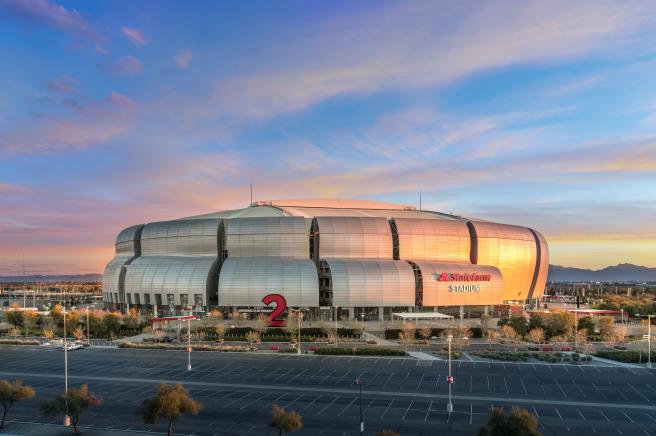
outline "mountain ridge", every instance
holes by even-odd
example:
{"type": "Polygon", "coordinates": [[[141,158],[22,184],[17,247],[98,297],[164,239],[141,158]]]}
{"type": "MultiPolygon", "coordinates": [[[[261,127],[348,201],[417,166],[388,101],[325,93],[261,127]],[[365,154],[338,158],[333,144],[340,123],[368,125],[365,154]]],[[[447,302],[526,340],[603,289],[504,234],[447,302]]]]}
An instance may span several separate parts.
{"type": "MultiPolygon", "coordinates": [[[[656,268],[648,267],[626,263],[622,263],[612,266],[608,266],[597,270],[574,267],[569,267],[558,265],[550,265],[548,281],[553,282],[632,282],[656,282],[656,268]]],[[[57,282],[98,282],[102,280],[102,274],[88,273],[90,274],[77,274],[45,275],[37,274],[25,276],[0,276],[0,282],[29,283],[38,282],[50,283],[57,282]]]]}

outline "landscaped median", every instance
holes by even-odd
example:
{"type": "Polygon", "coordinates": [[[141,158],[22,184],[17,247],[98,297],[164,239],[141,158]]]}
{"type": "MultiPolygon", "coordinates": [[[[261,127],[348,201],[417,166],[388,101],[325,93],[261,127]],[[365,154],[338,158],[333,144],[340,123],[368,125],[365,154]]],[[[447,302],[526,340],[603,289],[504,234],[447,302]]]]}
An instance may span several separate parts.
{"type": "Polygon", "coordinates": [[[551,363],[583,363],[592,361],[592,357],[588,355],[581,355],[577,353],[566,353],[556,352],[552,353],[548,352],[519,352],[497,351],[477,351],[468,353],[473,356],[494,360],[512,362],[522,362],[537,361],[551,363]]]}
{"type": "MultiPolygon", "coordinates": [[[[159,343],[135,343],[128,341],[124,341],[117,346],[120,348],[147,349],[168,350],[187,350],[187,344],[179,343],[181,344],[159,343]]],[[[224,345],[202,344],[200,345],[193,345],[192,349],[195,351],[205,351],[228,352],[245,352],[250,351],[250,347],[245,345],[224,345]]]]}
{"type": "MultiPolygon", "coordinates": [[[[604,350],[601,351],[598,351],[595,355],[598,357],[625,363],[645,363],[649,360],[646,352],[632,351],[604,350]]],[[[651,352],[651,361],[656,363],[656,352],[651,352]]]]}
{"type": "Polygon", "coordinates": [[[315,354],[320,355],[346,355],[369,356],[405,356],[407,355],[405,351],[395,349],[379,347],[352,348],[338,347],[323,347],[314,351],[315,354]]]}
{"type": "Polygon", "coordinates": [[[0,339],[0,345],[30,345],[34,346],[35,345],[40,345],[39,341],[35,339],[0,339]]]}

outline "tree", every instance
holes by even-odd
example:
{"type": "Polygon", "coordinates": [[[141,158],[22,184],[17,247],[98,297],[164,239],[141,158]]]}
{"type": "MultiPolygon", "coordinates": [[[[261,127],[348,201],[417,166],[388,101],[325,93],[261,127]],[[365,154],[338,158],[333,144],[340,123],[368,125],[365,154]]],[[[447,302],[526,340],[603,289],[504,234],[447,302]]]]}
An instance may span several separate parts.
{"type": "Polygon", "coordinates": [[[300,415],[296,411],[286,412],[285,409],[277,405],[273,405],[270,426],[277,429],[279,436],[281,436],[283,432],[291,432],[302,428],[303,424],[300,415]]]}
{"type": "Polygon", "coordinates": [[[528,328],[529,328],[529,331],[535,328],[544,328],[546,324],[546,317],[544,313],[537,312],[533,312],[530,316],[528,328]]]}
{"type": "Polygon", "coordinates": [[[600,317],[599,320],[599,330],[602,341],[606,343],[609,348],[616,342],[616,333],[615,322],[614,318],[610,317],[600,317]]]}
{"type": "Polygon", "coordinates": [[[432,328],[429,326],[425,326],[419,330],[419,333],[421,337],[425,340],[428,340],[432,335],[432,328]]]}
{"type": "Polygon", "coordinates": [[[98,406],[103,402],[88,390],[88,385],[84,384],[77,388],[68,389],[68,396],[64,392],[52,400],[43,404],[41,408],[44,415],[49,416],[60,414],[67,414],[70,418],[76,434],[79,434],[78,426],[80,417],[83,411],[87,408],[93,406],[98,406]]]}
{"type": "Polygon", "coordinates": [[[329,343],[334,343],[336,346],[337,344],[338,337],[337,333],[337,330],[333,328],[333,329],[328,330],[327,334],[327,338],[329,343]]]}
{"type": "Polygon", "coordinates": [[[85,333],[84,330],[80,327],[76,327],[72,332],[72,334],[78,341],[83,339],[85,337],[85,333]]]}
{"type": "Polygon", "coordinates": [[[386,429],[377,433],[377,436],[399,436],[399,434],[391,430],[387,429],[386,429]]]}
{"type": "Polygon", "coordinates": [[[23,312],[17,307],[11,307],[13,308],[5,312],[5,318],[8,323],[14,327],[18,328],[23,326],[24,319],[23,312]]]}
{"type": "Polygon", "coordinates": [[[9,411],[15,402],[25,399],[31,398],[35,396],[35,390],[31,387],[23,384],[22,380],[18,380],[18,379],[11,381],[4,379],[0,381],[0,403],[3,408],[3,412],[2,419],[0,423],[0,429],[4,427],[5,419],[9,411]]]}
{"type": "Polygon", "coordinates": [[[226,330],[225,325],[220,323],[215,326],[215,333],[219,342],[223,342],[225,333],[226,330]]]}
{"type": "Polygon", "coordinates": [[[575,317],[573,314],[564,312],[554,312],[549,314],[546,320],[545,331],[547,337],[551,337],[559,335],[565,335],[569,336],[574,329],[575,321],[575,317]]]}
{"type": "Polygon", "coordinates": [[[517,351],[517,346],[521,340],[521,337],[510,324],[502,326],[502,335],[506,341],[515,346],[515,351],[517,351]]]}
{"type": "Polygon", "coordinates": [[[269,321],[268,317],[264,314],[259,314],[256,319],[255,322],[255,330],[261,335],[264,330],[269,326],[269,321]]]}
{"type": "Polygon", "coordinates": [[[510,414],[506,413],[503,408],[492,408],[489,413],[488,421],[486,425],[479,430],[478,436],[541,436],[537,429],[537,417],[524,409],[518,408],[514,408],[510,414]]]}
{"type": "Polygon", "coordinates": [[[568,340],[567,336],[563,335],[556,335],[558,336],[554,336],[550,339],[552,343],[560,344],[561,351],[566,342],[568,342],[568,340]]]}
{"type": "Polygon", "coordinates": [[[43,336],[48,339],[50,340],[51,339],[54,337],[54,330],[51,328],[44,328],[43,331],[43,336]]]}
{"type": "Polygon", "coordinates": [[[169,436],[172,434],[173,427],[173,422],[181,415],[188,412],[194,415],[198,414],[202,408],[202,403],[191,398],[187,390],[180,384],[173,385],[165,384],[159,384],[155,397],[145,399],[136,413],[142,417],[145,423],[154,424],[161,418],[167,419],[167,430],[169,436]]]}
{"type": "Polygon", "coordinates": [[[529,328],[528,322],[525,316],[519,315],[521,316],[513,316],[509,319],[508,323],[520,336],[524,336],[528,332],[529,328]]]}
{"type": "Polygon", "coordinates": [[[589,331],[590,332],[594,331],[595,327],[595,324],[593,319],[589,316],[583,316],[585,317],[580,317],[578,320],[578,329],[585,329],[589,331]]]}
{"type": "Polygon", "coordinates": [[[254,343],[258,342],[260,339],[260,335],[258,332],[254,331],[249,331],[246,335],[246,339],[250,342],[250,346],[252,349],[254,343]]]}
{"type": "Polygon", "coordinates": [[[106,329],[110,334],[113,337],[115,333],[119,332],[120,326],[120,313],[107,313],[103,319],[103,323],[106,329]]]}
{"type": "Polygon", "coordinates": [[[414,334],[403,331],[399,333],[399,339],[401,343],[405,346],[405,351],[407,354],[408,348],[408,347],[412,342],[414,339],[414,334]]]}
{"type": "Polygon", "coordinates": [[[38,313],[33,310],[23,311],[23,325],[25,329],[25,335],[28,335],[32,330],[36,326],[38,318],[38,313]]]}
{"type": "Polygon", "coordinates": [[[495,342],[499,339],[501,335],[499,331],[494,329],[487,330],[486,337],[490,345],[490,349],[492,349],[492,345],[494,341],[495,342]]]}
{"type": "Polygon", "coordinates": [[[538,327],[530,330],[527,334],[527,339],[532,342],[536,344],[541,344],[545,342],[545,334],[543,329],[538,327]]]}

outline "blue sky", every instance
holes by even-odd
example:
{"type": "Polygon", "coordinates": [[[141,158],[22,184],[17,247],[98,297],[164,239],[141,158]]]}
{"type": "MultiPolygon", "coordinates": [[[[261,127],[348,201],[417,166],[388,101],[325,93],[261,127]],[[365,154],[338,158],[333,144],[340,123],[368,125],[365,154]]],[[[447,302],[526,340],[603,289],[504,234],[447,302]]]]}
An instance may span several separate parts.
{"type": "Polygon", "coordinates": [[[0,275],[21,271],[21,253],[32,272],[99,272],[112,254],[113,238],[126,225],[248,205],[250,183],[254,183],[255,198],[340,197],[384,200],[417,205],[420,190],[426,208],[535,227],[544,233],[550,243],[552,263],[597,268],[626,261],[656,267],[656,5],[649,1],[362,2],[221,2],[0,0],[0,275]]]}

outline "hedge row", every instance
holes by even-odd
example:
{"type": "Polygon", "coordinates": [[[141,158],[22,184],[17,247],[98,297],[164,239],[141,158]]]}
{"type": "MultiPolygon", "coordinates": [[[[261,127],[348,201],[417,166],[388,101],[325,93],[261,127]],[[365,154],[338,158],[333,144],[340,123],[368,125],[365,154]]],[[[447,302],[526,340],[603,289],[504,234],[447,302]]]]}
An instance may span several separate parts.
{"type": "Polygon", "coordinates": [[[378,356],[405,356],[406,352],[405,351],[387,348],[378,347],[366,348],[354,348],[332,347],[324,347],[316,350],[314,354],[323,355],[355,355],[378,356]]]}
{"type": "MultiPolygon", "coordinates": [[[[399,338],[399,334],[404,330],[400,329],[386,329],[385,332],[385,339],[395,340],[399,338]]],[[[482,329],[479,327],[471,327],[470,329],[473,338],[483,338],[482,329]]],[[[440,337],[441,334],[446,330],[451,330],[444,328],[432,328],[430,336],[440,337]]],[[[415,332],[415,338],[419,339],[423,338],[420,333],[418,328],[415,332]]]]}
{"type": "MultiPolygon", "coordinates": [[[[182,344],[150,343],[134,343],[126,341],[119,344],[118,348],[145,349],[174,350],[187,350],[186,344],[182,344]]],[[[225,345],[218,346],[214,345],[195,345],[191,348],[195,351],[206,351],[229,352],[244,352],[249,351],[249,347],[239,345],[235,346],[225,345]]]]}
{"type": "MultiPolygon", "coordinates": [[[[648,361],[647,353],[641,353],[637,351],[627,351],[607,350],[596,352],[596,356],[607,359],[628,363],[644,363],[648,361]]],[[[651,352],[651,361],[656,361],[656,352],[651,352]]]]}
{"type": "Polygon", "coordinates": [[[38,340],[20,339],[0,339],[0,345],[40,345],[40,343],[38,340]]]}
{"type": "MultiPolygon", "coordinates": [[[[225,334],[226,337],[233,336],[245,337],[250,332],[256,330],[251,327],[235,327],[226,329],[225,334]]],[[[324,337],[327,335],[327,331],[321,328],[301,328],[301,335],[304,337],[324,337]]],[[[288,341],[291,334],[283,328],[268,328],[262,332],[262,337],[271,336],[286,337],[288,341]]],[[[359,331],[347,328],[338,328],[338,336],[343,337],[351,337],[358,338],[362,335],[359,331]]],[[[212,327],[205,327],[207,328],[200,329],[208,336],[212,337],[216,336],[215,329],[212,327]]],[[[186,334],[186,329],[183,329],[181,333],[186,334]]]]}

